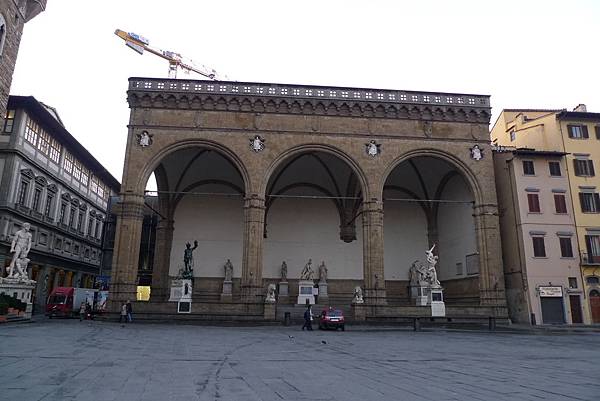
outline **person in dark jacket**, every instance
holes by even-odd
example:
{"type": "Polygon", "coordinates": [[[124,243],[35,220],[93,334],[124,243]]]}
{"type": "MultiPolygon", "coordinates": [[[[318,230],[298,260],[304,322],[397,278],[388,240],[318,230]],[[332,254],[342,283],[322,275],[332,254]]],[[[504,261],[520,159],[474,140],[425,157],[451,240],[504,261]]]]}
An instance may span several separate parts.
{"type": "Polygon", "coordinates": [[[130,301],[128,300],[127,299],[126,306],[127,318],[127,322],[131,323],[132,321],[132,305],[130,301]]]}
{"type": "Polygon", "coordinates": [[[312,331],[312,322],[313,318],[311,306],[309,305],[304,313],[304,325],[302,326],[302,330],[306,329],[310,331],[312,331]]]}

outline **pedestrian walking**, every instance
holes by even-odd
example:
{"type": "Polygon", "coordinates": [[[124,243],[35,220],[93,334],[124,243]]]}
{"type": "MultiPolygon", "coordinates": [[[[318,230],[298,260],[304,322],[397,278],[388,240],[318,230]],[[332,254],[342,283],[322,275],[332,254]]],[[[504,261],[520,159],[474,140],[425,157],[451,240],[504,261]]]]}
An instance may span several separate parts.
{"type": "Polygon", "coordinates": [[[132,321],[132,305],[130,301],[128,300],[127,299],[126,306],[126,310],[127,320],[130,324],[132,321]]]}
{"type": "Polygon", "coordinates": [[[127,322],[127,307],[125,303],[122,303],[121,307],[119,323],[126,322],[127,322]]]}
{"type": "Polygon", "coordinates": [[[311,306],[309,305],[305,311],[304,314],[304,325],[302,326],[302,330],[307,329],[308,331],[312,331],[312,322],[313,318],[311,306]]]}
{"type": "Polygon", "coordinates": [[[86,306],[85,302],[81,302],[80,308],[79,311],[80,321],[82,321],[85,317],[86,310],[86,306]]]}

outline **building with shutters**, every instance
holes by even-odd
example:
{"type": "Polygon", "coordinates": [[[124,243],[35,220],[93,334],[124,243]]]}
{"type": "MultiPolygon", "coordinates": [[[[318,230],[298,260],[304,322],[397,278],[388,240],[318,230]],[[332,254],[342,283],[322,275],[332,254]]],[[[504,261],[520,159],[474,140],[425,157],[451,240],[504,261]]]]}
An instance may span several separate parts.
{"type": "Polygon", "coordinates": [[[564,152],[564,173],[568,181],[576,232],[576,248],[580,258],[583,311],[590,316],[584,316],[584,320],[596,323],[600,322],[600,288],[598,284],[600,276],[600,177],[594,173],[600,161],[600,113],[588,112],[585,105],[580,105],[573,110],[507,109],[502,111],[491,131],[492,140],[498,145],[534,149],[538,151],[564,152]]]}
{"type": "Polygon", "coordinates": [[[0,133],[0,253],[0,267],[2,274],[11,261],[10,245],[14,234],[27,222],[31,225],[32,246],[28,256],[30,260],[31,277],[38,282],[34,295],[34,305],[40,310],[52,288],[59,286],[93,287],[96,277],[99,273],[102,259],[102,241],[109,197],[117,194],[120,186],[118,181],[66,130],[56,110],[38,101],[33,97],[10,96],[8,104],[10,118],[6,119],[0,133]]]}
{"type": "Polygon", "coordinates": [[[493,152],[498,198],[507,302],[511,320],[518,323],[547,324],[582,323],[587,322],[582,306],[583,290],[572,202],[566,168],[565,152],[542,151],[526,148],[496,147],[493,152]]]}

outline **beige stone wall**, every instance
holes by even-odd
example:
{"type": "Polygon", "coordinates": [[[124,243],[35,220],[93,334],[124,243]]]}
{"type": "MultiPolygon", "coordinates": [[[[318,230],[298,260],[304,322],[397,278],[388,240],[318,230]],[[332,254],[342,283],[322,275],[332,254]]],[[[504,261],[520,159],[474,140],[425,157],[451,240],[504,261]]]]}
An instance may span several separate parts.
{"type": "MultiPolygon", "coordinates": [[[[350,114],[345,116],[322,114],[342,114],[345,106],[328,107],[320,113],[318,106],[303,107],[296,113],[280,111],[285,99],[276,99],[280,106],[250,96],[235,98],[191,98],[180,93],[169,94],[135,89],[128,92],[132,109],[122,188],[123,194],[142,195],[148,178],[166,155],[187,147],[198,146],[218,151],[232,161],[244,179],[245,203],[241,283],[243,291],[264,291],[264,278],[269,276],[264,267],[266,247],[262,235],[266,186],[273,174],[282,163],[303,152],[318,151],[334,155],[348,164],[356,175],[362,189],[363,261],[363,285],[370,303],[385,302],[384,259],[384,215],[382,198],[383,186],[390,172],[400,163],[417,156],[428,156],[445,160],[460,172],[472,193],[474,204],[473,212],[477,251],[480,255],[480,274],[477,278],[481,305],[504,306],[504,291],[493,167],[487,129],[489,110],[469,110],[468,106],[429,109],[425,106],[406,108],[406,115],[402,105],[391,119],[386,112],[377,117],[380,106],[367,104],[349,106],[350,114]],[[150,147],[140,147],[135,140],[142,130],[148,131],[154,139],[150,147]],[[366,153],[364,145],[373,139],[380,145],[381,153],[374,158],[366,153]],[[249,146],[254,135],[260,135],[265,144],[264,150],[255,153],[249,146]],[[471,158],[470,148],[476,144],[483,149],[484,159],[477,161],[471,158]]],[[[127,267],[136,249],[115,249],[115,266],[127,267]]],[[[137,203],[133,197],[124,201],[137,203]]],[[[130,240],[135,240],[135,233],[130,233],[130,240]]]]}

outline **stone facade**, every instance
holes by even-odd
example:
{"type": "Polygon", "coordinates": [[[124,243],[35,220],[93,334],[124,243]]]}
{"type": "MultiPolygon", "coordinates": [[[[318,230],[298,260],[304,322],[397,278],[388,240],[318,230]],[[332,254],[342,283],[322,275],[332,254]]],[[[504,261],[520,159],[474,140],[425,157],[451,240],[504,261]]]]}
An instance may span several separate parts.
{"type": "MultiPolygon", "coordinates": [[[[388,178],[398,165],[419,158],[441,161],[460,175],[471,192],[474,240],[477,251],[477,304],[489,313],[505,316],[505,303],[494,173],[487,127],[490,116],[489,96],[346,88],[312,87],[289,85],[131,78],[128,95],[131,113],[120,203],[118,213],[112,280],[112,306],[115,312],[120,301],[134,298],[143,211],[144,190],[149,177],[154,172],[158,185],[160,215],[153,278],[153,293],[161,302],[167,292],[169,283],[169,256],[172,246],[174,208],[166,195],[171,178],[162,163],[171,154],[194,146],[221,154],[239,171],[243,195],[243,249],[239,282],[239,301],[246,305],[262,303],[269,282],[263,273],[265,234],[265,212],[271,192],[270,184],[284,163],[307,152],[316,152],[333,156],[347,166],[356,178],[358,209],[352,221],[360,215],[363,242],[362,285],[369,314],[377,314],[379,304],[388,315],[394,313],[387,301],[384,262],[384,187],[388,178]]],[[[340,238],[350,242],[356,235],[342,223],[340,238]]],[[[423,207],[434,203],[434,199],[420,200],[423,207]]],[[[430,228],[430,239],[435,240],[438,231],[430,228]]],[[[474,288],[468,279],[465,287],[474,288]]]]}
{"type": "Polygon", "coordinates": [[[3,126],[13,73],[16,62],[24,24],[30,20],[45,9],[47,0],[0,0],[0,126],[3,126]]]}
{"type": "Polygon", "coordinates": [[[108,199],[118,193],[119,183],[71,135],[64,127],[55,110],[31,97],[10,96],[8,106],[13,117],[0,133],[0,184],[3,189],[0,194],[0,276],[11,261],[10,245],[14,235],[25,222],[31,224],[32,246],[29,256],[32,278],[38,282],[34,301],[40,311],[44,306],[47,295],[56,286],[92,287],[99,272],[102,258],[102,242],[104,221],[107,215],[108,199]]]}

